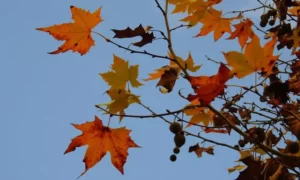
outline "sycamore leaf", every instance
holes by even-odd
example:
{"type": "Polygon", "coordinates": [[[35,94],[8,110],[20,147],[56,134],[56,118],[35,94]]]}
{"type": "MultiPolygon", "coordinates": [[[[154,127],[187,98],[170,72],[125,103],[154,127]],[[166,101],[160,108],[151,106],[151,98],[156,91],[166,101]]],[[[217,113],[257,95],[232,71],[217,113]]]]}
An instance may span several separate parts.
{"type": "Polygon", "coordinates": [[[189,152],[192,153],[190,152],[195,152],[195,154],[196,154],[198,158],[202,157],[202,153],[205,152],[211,155],[214,155],[214,147],[212,146],[206,147],[208,148],[202,147],[200,147],[198,143],[194,145],[189,147],[189,152]]]}
{"type": "Polygon", "coordinates": [[[259,147],[261,146],[253,145],[250,150],[251,152],[255,152],[261,155],[263,155],[267,154],[266,151],[265,151],[261,148],[259,147]]]}
{"type": "MultiPolygon", "coordinates": [[[[195,66],[194,61],[190,52],[189,52],[188,56],[186,60],[183,60],[181,57],[177,56],[176,59],[182,67],[183,67],[192,72],[195,72],[200,69],[201,65],[196,65],[195,66]]],[[[170,52],[168,54],[169,58],[174,59],[174,58],[170,52]]],[[[171,61],[170,64],[171,65],[178,66],[175,62],[171,61]]],[[[181,72],[181,69],[180,70],[181,72]]]]}
{"type": "Polygon", "coordinates": [[[223,54],[225,58],[229,65],[233,68],[232,71],[236,76],[238,78],[242,78],[246,76],[251,74],[256,71],[262,71],[267,73],[268,75],[272,73],[272,69],[275,63],[279,56],[275,56],[271,55],[273,54],[274,47],[277,41],[275,36],[273,37],[271,41],[267,42],[263,48],[260,45],[260,41],[258,37],[254,36],[248,45],[246,46],[244,54],[239,52],[233,51],[225,53],[223,51],[223,54]]]}
{"type": "Polygon", "coordinates": [[[253,157],[252,153],[251,152],[251,151],[246,150],[244,151],[239,151],[240,155],[240,159],[236,161],[241,161],[246,158],[249,157],[253,157]]]}
{"type": "Polygon", "coordinates": [[[187,108],[190,106],[199,105],[200,105],[200,103],[198,99],[196,99],[192,101],[191,104],[187,105],[186,107],[187,109],[184,110],[184,113],[188,116],[192,116],[189,122],[186,127],[186,128],[191,126],[195,124],[203,123],[203,125],[208,126],[210,122],[214,121],[213,120],[214,113],[207,109],[208,108],[203,107],[199,107],[187,108]]]}
{"type": "Polygon", "coordinates": [[[125,28],[127,29],[120,30],[112,29],[112,30],[115,34],[114,38],[130,38],[139,36],[142,37],[141,41],[133,43],[133,45],[138,46],[136,47],[141,47],[149,43],[152,43],[153,39],[155,39],[155,38],[152,31],[152,33],[148,33],[148,31],[153,27],[149,26],[148,25],[145,29],[141,24],[133,30],[129,27],[125,28]]]}
{"type": "Polygon", "coordinates": [[[144,81],[154,80],[160,78],[160,79],[156,86],[163,86],[160,88],[160,92],[165,93],[163,94],[171,92],[175,84],[179,74],[180,70],[178,66],[176,65],[169,65],[155,70],[157,71],[153,73],[149,73],[150,78],[144,79],[144,81]]]}
{"type": "Polygon", "coordinates": [[[157,69],[156,69],[154,73],[149,73],[149,77],[146,79],[142,79],[145,81],[156,80],[154,79],[162,78],[160,77],[164,74],[165,70],[167,70],[171,67],[167,66],[164,66],[164,67],[157,69]]]}
{"type": "Polygon", "coordinates": [[[170,65],[168,69],[164,70],[164,73],[161,75],[161,79],[159,81],[156,86],[161,86],[164,88],[160,88],[160,91],[163,93],[167,93],[171,92],[174,86],[179,74],[179,68],[178,66],[174,66],[170,65]]]}
{"type": "Polygon", "coordinates": [[[237,165],[235,166],[234,166],[230,168],[228,168],[228,172],[231,173],[237,170],[240,171],[241,171],[247,166],[241,165],[237,165]]]}
{"type": "Polygon", "coordinates": [[[238,41],[241,47],[243,48],[245,46],[248,39],[249,38],[253,38],[255,35],[251,27],[253,24],[253,22],[249,19],[248,18],[244,21],[241,21],[239,24],[235,24],[234,27],[236,28],[234,32],[231,33],[230,37],[226,38],[229,39],[236,39],[234,38],[238,37],[238,41]]]}
{"type": "Polygon", "coordinates": [[[290,79],[288,81],[290,91],[294,93],[294,95],[299,95],[300,93],[300,61],[298,60],[294,62],[291,67],[292,73],[290,75],[290,79]]]}
{"type": "MultiPolygon", "coordinates": [[[[171,61],[169,62],[171,63],[167,66],[161,67],[163,68],[156,69],[154,73],[149,73],[149,77],[146,79],[143,80],[145,81],[154,80],[160,78],[160,80],[157,85],[157,86],[161,86],[164,88],[160,88],[160,91],[163,93],[167,93],[171,92],[174,86],[179,74],[180,74],[181,70],[177,64],[175,62],[171,61]]],[[[192,72],[196,72],[201,66],[202,65],[196,65],[195,66],[194,61],[190,53],[189,52],[188,58],[185,60],[178,56],[177,57],[176,59],[182,67],[184,67],[188,70],[192,72]]],[[[168,54],[169,58],[173,58],[172,54],[169,52],[168,54]]]]}
{"type": "Polygon", "coordinates": [[[208,13],[205,13],[204,17],[203,18],[202,17],[200,21],[203,25],[203,26],[200,31],[195,37],[204,36],[208,34],[213,31],[214,31],[214,39],[216,42],[219,38],[223,37],[222,36],[225,32],[229,33],[233,32],[231,31],[231,27],[230,25],[231,21],[241,17],[240,15],[234,18],[222,18],[222,12],[220,11],[218,11],[212,8],[208,9],[207,8],[208,13]]]}
{"type": "Polygon", "coordinates": [[[129,81],[132,87],[138,87],[144,85],[137,80],[138,76],[138,71],[139,65],[129,66],[129,63],[121,58],[113,54],[114,62],[111,66],[111,69],[114,71],[109,71],[105,73],[101,73],[99,74],[111,87],[111,89],[125,89],[126,87],[127,82],[129,81]]]}
{"type": "Polygon", "coordinates": [[[195,99],[199,99],[200,102],[204,104],[208,104],[212,101],[213,101],[215,97],[224,93],[225,84],[232,76],[229,69],[222,63],[221,64],[219,68],[218,74],[211,76],[190,76],[188,80],[192,86],[196,94],[197,95],[191,95],[193,94],[188,95],[187,100],[192,101],[195,99]]]}
{"type": "Polygon", "coordinates": [[[81,124],[71,124],[78,130],[82,131],[82,134],[72,139],[71,143],[69,145],[64,154],[74,151],[78,147],[88,145],[88,147],[83,160],[85,164],[85,170],[79,177],[85,174],[88,170],[94,166],[105,156],[107,152],[110,152],[112,164],[124,175],[124,171],[123,167],[126,162],[127,157],[129,148],[138,148],[139,146],[133,141],[129,135],[131,131],[123,127],[114,129],[104,126],[101,120],[96,115],[94,122],[88,122],[81,124]]]}
{"type": "Polygon", "coordinates": [[[293,6],[295,7],[291,7],[288,11],[289,12],[293,15],[296,16],[298,16],[300,12],[300,6],[293,6]],[[298,14],[298,12],[299,12],[299,13],[298,14]]]}
{"type": "Polygon", "coordinates": [[[223,0],[207,0],[209,1],[203,0],[169,0],[168,2],[173,5],[175,5],[175,7],[172,13],[172,14],[179,13],[183,13],[187,11],[188,11],[188,15],[189,14],[196,11],[201,10],[204,8],[210,7],[217,4],[221,2],[223,0]]]}
{"type": "Polygon", "coordinates": [[[70,50],[74,52],[78,52],[82,55],[87,53],[91,47],[95,45],[94,41],[91,36],[91,30],[96,26],[102,21],[100,14],[101,10],[101,7],[93,13],[91,13],[80,8],[75,7],[70,5],[70,7],[72,14],[72,19],[75,21],[71,23],[66,23],[43,28],[36,28],[36,30],[47,32],[51,35],[58,40],[63,40],[66,42],[55,51],[48,53],[53,54],[63,53],[70,50]]]}
{"type": "MultiPolygon", "coordinates": [[[[121,115],[125,115],[125,109],[129,107],[130,104],[136,103],[140,103],[139,96],[137,96],[125,90],[121,89],[111,89],[107,91],[107,94],[110,96],[111,100],[112,101],[106,104],[99,104],[99,106],[101,106],[105,105],[110,113],[111,114],[115,114],[119,113],[121,115]]],[[[123,118],[123,116],[120,116],[120,122],[123,118]]]]}

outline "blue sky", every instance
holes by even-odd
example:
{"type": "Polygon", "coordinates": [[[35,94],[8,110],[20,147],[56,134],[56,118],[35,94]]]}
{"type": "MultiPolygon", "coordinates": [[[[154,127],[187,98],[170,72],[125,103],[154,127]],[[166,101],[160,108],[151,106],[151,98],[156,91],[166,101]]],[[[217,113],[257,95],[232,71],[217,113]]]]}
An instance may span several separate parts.
{"type": "MultiPolygon", "coordinates": [[[[71,139],[81,133],[70,125],[70,123],[80,124],[86,121],[93,121],[95,114],[102,119],[105,125],[109,117],[98,112],[94,105],[109,101],[108,96],[104,94],[108,87],[98,74],[107,71],[112,61],[113,53],[129,61],[131,65],[140,64],[140,79],[146,79],[149,73],[160,67],[169,63],[167,60],[153,59],[143,55],[131,54],[103,41],[100,37],[92,35],[96,42],[96,46],[91,48],[90,52],[84,56],[69,52],[57,55],[50,55],[46,53],[53,51],[62,43],[54,40],[49,34],[34,30],[38,27],[44,27],[71,21],[70,5],[93,11],[103,5],[101,16],[105,20],[94,29],[108,37],[113,37],[113,32],[109,29],[122,29],[128,26],[135,27],[141,23],[145,26],[150,25],[156,29],[165,30],[164,22],[161,13],[156,6],[154,0],[143,1],[137,0],[118,1],[90,0],[41,1],[35,0],[19,1],[11,0],[3,2],[0,8],[1,32],[0,80],[1,84],[0,97],[1,120],[0,135],[2,147],[0,151],[0,179],[7,180],[67,180],[76,179],[84,170],[83,159],[86,147],[79,148],[70,154],[63,155],[71,139]]],[[[146,180],[185,179],[233,179],[237,174],[228,175],[227,169],[236,164],[232,161],[239,159],[239,154],[222,147],[216,147],[214,156],[205,154],[199,160],[195,154],[188,153],[188,147],[200,141],[195,138],[189,137],[186,144],[181,150],[176,162],[172,163],[169,159],[174,146],[172,133],[168,129],[168,124],[158,119],[135,119],[125,118],[120,125],[117,118],[112,118],[111,127],[125,126],[132,130],[131,137],[139,145],[143,147],[139,149],[133,148],[129,150],[129,156],[124,168],[126,175],[121,175],[111,164],[109,154],[99,163],[84,175],[80,180],[114,179],[130,180],[140,178],[146,180]]],[[[191,29],[179,29],[173,33],[173,42],[176,53],[185,59],[190,50],[196,63],[204,65],[196,75],[211,75],[217,72],[218,65],[206,60],[205,54],[214,59],[224,61],[221,51],[239,50],[237,40],[225,40],[226,35],[218,41],[214,42],[211,33],[208,37],[191,38],[199,32],[199,26],[191,29]]],[[[187,94],[191,92],[189,85],[186,81],[182,80],[177,82],[172,94],[162,95],[155,86],[158,81],[151,81],[133,92],[142,96],[142,101],[156,112],[165,112],[165,109],[176,110],[189,103],[177,97],[178,90],[185,87],[183,92],[187,94]]],[[[229,0],[217,7],[225,12],[235,9],[244,9],[254,5],[249,1],[241,1],[229,0]]],[[[166,41],[156,41],[144,47],[149,51],[163,55],[167,53],[166,41]]],[[[209,136],[234,145],[239,137],[232,139],[226,135],[209,135],[209,136]]],[[[150,114],[134,104],[126,113],[131,114],[150,114]]],[[[181,24],[177,20],[181,19],[183,15],[171,15],[170,20],[171,28],[181,24]]],[[[115,40],[126,47],[132,40],[115,40]]],[[[213,103],[217,108],[221,105],[217,101],[213,103]]],[[[197,128],[191,127],[192,131],[196,132],[197,128]]],[[[254,15],[256,19],[260,15],[254,15]]]]}

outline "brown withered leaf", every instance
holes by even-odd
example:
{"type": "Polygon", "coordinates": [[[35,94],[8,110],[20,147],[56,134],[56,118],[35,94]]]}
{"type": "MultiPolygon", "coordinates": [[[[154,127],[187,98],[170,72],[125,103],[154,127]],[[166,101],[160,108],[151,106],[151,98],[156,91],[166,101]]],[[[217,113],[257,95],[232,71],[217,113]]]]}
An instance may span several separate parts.
{"type": "Polygon", "coordinates": [[[294,95],[299,95],[300,93],[300,60],[298,60],[294,62],[291,67],[292,73],[290,75],[290,79],[288,81],[290,91],[294,93],[294,95]]]}
{"type": "Polygon", "coordinates": [[[300,108],[300,104],[299,104],[295,102],[295,103],[288,104],[284,105],[282,111],[281,109],[281,113],[285,118],[284,122],[288,125],[288,130],[290,130],[292,134],[293,134],[298,138],[296,139],[300,140],[300,108]]]}
{"type": "Polygon", "coordinates": [[[189,152],[192,153],[190,152],[195,152],[195,154],[196,154],[198,158],[202,157],[202,153],[205,152],[211,155],[214,155],[214,150],[213,146],[210,146],[206,148],[204,147],[200,147],[198,143],[194,145],[189,147],[189,152]]]}
{"type": "Polygon", "coordinates": [[[238,161],[240,161],[247,165],[247,168],[241,172],[236,180],[249,180],[258,179],[260,176],[261,171],[263,170],[264,164],[264,163],[259,160],[254,158],[252,154],[248,151],[240,151],[241,157],[238,161]]]}
{"type": "MultiPolygon", "coordinates": [[[[214,117],[213,118],[214,127],[226,128],[226,130],[222,129],[214,129],[210,128],[206,129],[205,130],[206,133],[210,132],[221,133],[226,133],[230,134],[231,130],[231,128],[228,124],[222,117],[216,116],[214,117]]],[[[236,125],[240,125],[239,119],[238,121],[235,117],[235,116],[232,115],[226,112],[223,112],[223,115],[231,122],[236,125]]]]}
{"type": "Polygon", "coordinates": [[[120,30],[112,29],[112,30],[115,34],[116,35],[112,38],[130,38],[139,36],[143,39],[141,41],[133,43],[133,45],[138,46],[136,47],[141,47],[147,44],[152,43],[152,42],[155,38],[153,32],[151,33],[147,32],[153,27],[149,26],[148,25],[145,29],[141,24],[133,30],[129,27],[125,28],[127,29],[120,30]]]}
{"type": "Polygon", "coordinates": [[[277,137],[273,134],[272,130],[274,129],[271,129],[267,131],[266,134],[265,144],[270,147],[274,146],[278,145],[277,144],[281,139],[283,135],[284,134],[280,133],[279,137],[277,137]]]}
{"type": "Polygon", "coordinates": [[[287,5],[287,1],[285,0],[275,0],[276,8],[279,10],[280,20],[282,20],[282,21],[286,19],[287,12],[288,8],[287,5]]]}
{"type": "Polygon", "coordinates": [[[275,158],[277,162],[278,162],[286,166],[291,167],[300,167],[300,157],[296,157],[296,156],[292,158],[281,158],[279,157],[275,158]]]}
{"type": "Polygon", "coordinates": [[[251,128],[246,131],[246,133],[250,135],[251,137],[256,139],[260,141],[261,142],[263,142],[265,139],[266,138],[265,129],[261,128],[258,128],[254,126],[254,127],[251,128]]]}
{"type": "Polygon", "coordinates": [[[295,176],[289,173],[287,167],[282,166],[281,164],[277,162],[273,159],[266,159],[266,163],[264,163],[264,168],[262,172],[264,173],[260,176],[259,180],[263,180],[266,178],[270,180],[295,180],[295,176]]]}
{"type": "Polygon", "coordinates": [[[247,121],[251,119],[251,114],[250,110],[246,109],[239,109],[238,111],[241,118],[247,121]]]}
{"type": "MultiPolygon", "coordinates": [[[[161,86],[165,88],[167,90],[166,93],[167,93],[171,92],[173,88],[178,77],[178,74],[179,70],[177,66],[174,66],[174,67],[170,65],[169,67],[164,70],[164,72],[161,76],[161,78],[157,84],[157,86],[161,86]]],[[[161,92],[166,92],[163,90],[161,90],[161,92]]]]}
{"type": "Polygon", "coordinates": [[[279,78],[274,75],[272,75],[269,77],[271,82],[270,85],[265,87],[264,90],[263,95],[264,97],[268,97],[270,100],[269,104],[270,103],[271,103],[275,105],[286,104],[289,99],[288,92],[289,94],[289,84],[286,82],[281,82],[279,78]]]}

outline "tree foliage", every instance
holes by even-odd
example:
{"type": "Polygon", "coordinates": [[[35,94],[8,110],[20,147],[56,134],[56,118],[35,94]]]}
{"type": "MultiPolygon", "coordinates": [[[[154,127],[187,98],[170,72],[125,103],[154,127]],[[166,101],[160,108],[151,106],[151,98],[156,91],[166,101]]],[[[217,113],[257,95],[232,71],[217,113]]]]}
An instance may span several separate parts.
{"type": "Polygon", "coordinates": [[[122,127],[114,129],[108,126],[112,116],[118,116],[120,121],[129,118],[159,118],[170,124],[170,130],[174,135],[174,153],[170,157],[170,161],[176,161],[177,155],[185,144],[187,138],[198,138],[207,144],[198,143],[189,147],[189,152],[194,152],[200,159],[204,152],[210,155],[214,155],[214,148],[228,148],[240,154],[240,159],[236,160],[237,164],[233,167],[228,167],[228,172],[239,171],[238,180],[257,179],[287,180],[299,178],[300,156],[300,90],[300,38],[300,2],[296,0],[274,0],[270,5],[258,0],[256,8],[224,13],[215,6],[222,4],[222,0],[164,0],[164,5],[160,4],[158,0],[154,0],[161,13],[165,22],[166,30],[160,30],[150,26],[140,25],[136,27],[125,27],[119,30],[111,29],[115,34],[113,38],[129,38],[140,37],[140,41],[133,42],[128,46],[122,45],[98,32],[92,31],[102,20],[101,7],[92,12],[76,7],[70,6],[73,22],[41,28],[36,30],[47,32],[57,40],[65,41],[58,49],[48,54],[56,54],[71,51],[85,55],[95,44],[91,34],[100,36],[105,41],[134,54],[142,54],[150,58],[167,59],[169,63],[162,67],[157,67],[154,73],[149,70],[149,77],[143,81],[139,79],[139,64],[133,65],[115,54],[109,71],[98,73],[108,85],[106,94],[111,98],[110,102],[95,105],[99,110],[108,115],[108,125],[104,126],[103,121],[96,116],[94,121],[84,123],[80,125],[72,125],[83,133],[72,140],[65,153],[73,151],[78,147],[87,145],[88,148],[83,160],[86,168],[82,175],[100,161],[110,151],[112,164],[123,174],[123,167],[126,161],[128,148],[139,147],[128,134],[132,131],[122,127]],[[186,59],[177,56],[173,48],[172,37],[177,29],[186,27],[193,28],[198,24],[202,25],[199,33],[193,36],[198,38],[213,33],[214,41],[238,41],[241,49],[223,52],[224,57],[223,62],[207,58],[220,65],[213,76],[195,76],[190,73],[198,73],[205,65],[200,65],[195,62],[190,51],[186,59]],[[143,103],[141,99],[146,94],[135,94],[133,88],[138,88],[149,81],[158,80],[157,85],[162,94],[172,93],[178,79],[186,80],[189,84],[190,93],[184,96],[180,90],[177,96],[186,100],[186,105],[180,109],[157,113],[143,103]],[[206,133],[217,133],[223,136],[233,136],[233,132],[242,136],[235,145],[206,137],[206,133]],[[168,50],[165,54],[157,54],[144,50],[147,46],[151,46],[159,40],[167,42],[168,50]],[[183,13],[187,16],[179,20],[185,23],[177,27],[170,27],[168,18],[170,14],[183,13]],[[150,114],[128,114],[124,111],[135,103],[148,110],[150,114]],[[250,86],[229,83],[235,79],[241,79],[254,74],[255,82],[250,86]],[[259,9],[263,9],[260,24],[256,24],[244,13],[252,13],[259,9]],[[259,101],[254,100],[250,102],[244,98],[249,94],[255,95],[259,101]],[[211,103],[217,99],[223,103],[221,108],[214,107],[211,103]],[[199,132],[195,134],[189,130],[189,126],[199,126],[199,132]],[[239,88],[240,92],[233,95],[229,93],[231,89],[239,88]],[[282,52],[288,52],[290,58],[282,58],[282,52]],[[173,121],[169,120],[168,116],[175,117],[173,121]]]}

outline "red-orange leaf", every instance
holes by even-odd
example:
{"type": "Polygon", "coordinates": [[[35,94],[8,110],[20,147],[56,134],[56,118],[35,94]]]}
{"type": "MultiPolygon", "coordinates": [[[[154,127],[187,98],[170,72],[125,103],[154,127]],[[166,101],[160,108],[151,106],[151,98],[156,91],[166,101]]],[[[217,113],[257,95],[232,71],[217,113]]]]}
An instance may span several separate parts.
{"type": "Polygon", "coordinates": [[[113,165],[124,175],[123,167],[126,161],[128,154],[128,148],[139,147],[131,138],[128,133],[132,132],[124,127],[114,129],[104,126],[103,125],[101,120],[96,116],[94,122],[87,122],[80,125],[76,124],[72,124],[75,128],[82,131],[83,133],[72,140],[65,152],[65,154],[74,151],[78,147],[88,145],[88,147],[83,161],[85,164],[85,170],[80,176],[84,174],[91,168],[99,162],[106,154],[109,151],[111,155],[111,160],[113,165]]]}
{"type": "Polygon", "coordinates": [[[253,22],[249,19],[244,20],[246,21],[242,21],[238,24],[235,24],[234,27],[236,28],[234,32],[232,32],[231,36],[226,39],[233,39],[237,37],[238,37],[238,41],[241,47],[243,48],[246,44],[246,43],[249,38],[253,38],[254,34],[255,35],[251,27],[253,24],[253,22]]]}
{"type": "Polygon", "coordinates": [[[208,104],[217,96],[223,94],[225,86],[225,84],[232,76],[229,69],[222,63],[221,64],[218,73],[218,74],[211,76],[201,76],[195,77],[197,76],[190,76],[189,79],[188,79],[192,86],[195,91],[196,95],[188,95],[188,99],[189,101],[193,101],[194,99],[198,98],[200,102],[204,104],[208,104]]]}
{"type": "Polygon", "coordinates": [[[35,29],[42,31],[47,32],[52,35],[55,39],[59,40],[63,40],[66,42],[58,48],[58,49],[54,51],[48,54],[54,54],[63,53],[70,50],[74,52],[78,52],[82,55],[86,54],[93,45],[94,47],[94,41],[91,36],[91,30],[96,26],[102,21],[100,14],[101,10],[101,7],[97,9],[93,14],[80,8],[75,7],[70,5],[70,7],[72,14],[72,19],[75,21],[71,23],[66,23],[58,25],[54,25],[49,27],[39,28],[35,29]]]}

